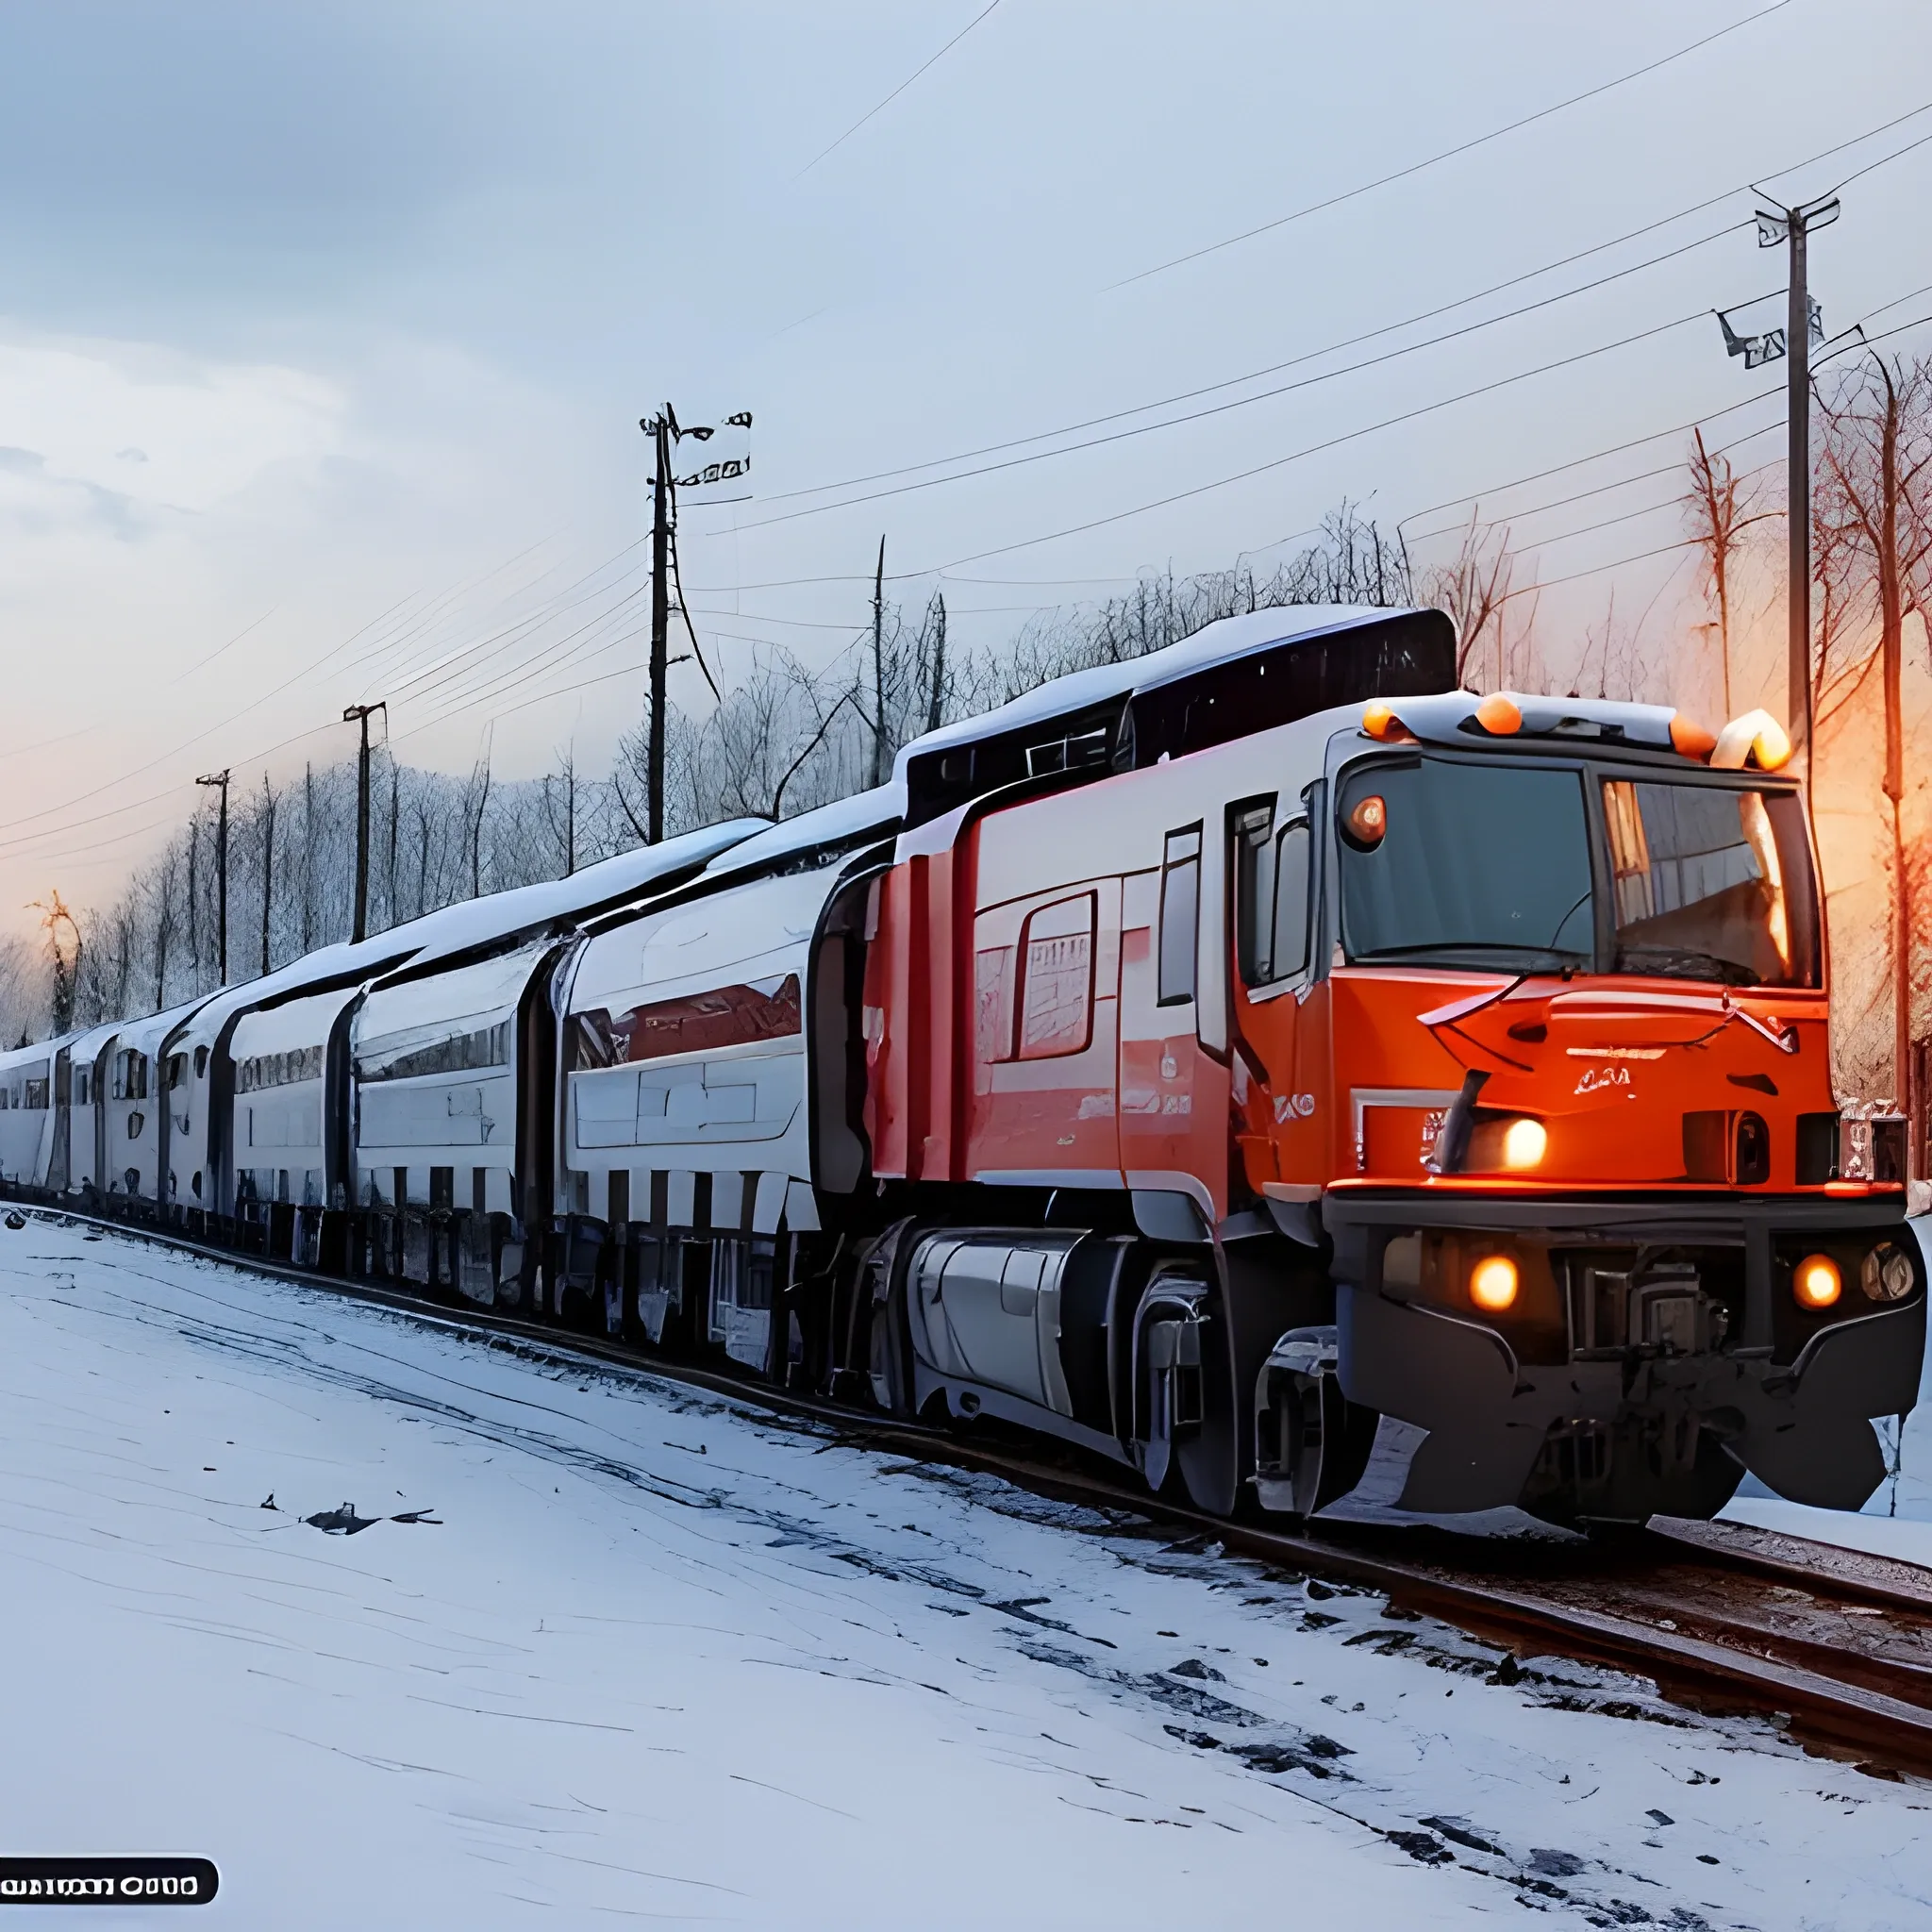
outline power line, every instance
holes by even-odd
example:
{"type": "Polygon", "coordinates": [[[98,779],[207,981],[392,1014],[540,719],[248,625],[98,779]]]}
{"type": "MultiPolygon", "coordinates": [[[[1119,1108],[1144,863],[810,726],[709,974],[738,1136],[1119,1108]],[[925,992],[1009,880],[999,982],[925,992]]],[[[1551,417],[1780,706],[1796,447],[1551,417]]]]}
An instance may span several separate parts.
{"type": "Polygon", "coordinates": [[[1137,283],[1343,204],[1489,143],[1657,71],[1737,31],[1762,21],[1790,4],[1790,0],[1773,0],[1773,4],[1647,64],[1427,158],[1210,244],[1196,249],[1111,284],[1108,291],[1137,283]]]}
{"type": "MultiPolygon", "coordinates": [[[[1749,189],[1750,183],[1741,183],[1609,240],[1505,279],[1478,291],[1256,370],[1148,402],[1107,412],[1047,430],[1016,437],[938,458],[926,459],[836,481],[775,493],[760,500],[766,504],[786,502],[941,468],[1043,441],[1050,441],[1100,426],[1241,387],[1437,318],[1623,245],[1704,211],[1749,189]]],[[[1448,341],[1457,334],[1472,332],[1596,289],[1703,246],[1732,231],[1730,225],[1713,234],[1543,300],[1499,315],[1434,340],[1448,341]]],[[[1930,101],[1816,153],[1765,178],[1774,179],[1810,166],[1874,139],[1932,109],[1930,101]]],[[[1915,142],[1869,164],[1865,173],[1908,153],[1924,142],[1915,142]]],[[[814,581],[859,581],[861,576],[850,574],[837,578],[789,580],[792,583],[814,581]]],[[[758,523],[738,525],[740,532],[783,519],[765,519],[758,523]]],[[[1197,420],[1192,416],[1174,419],[1178,422],[1197,420]]],[[[861,502],[875,500],[868,497],[851,500],[861,502]]],[[[1420,343],[1409,347],[1427,347],[1432,343],[1420,343]]]]}
{"type": "MultiPolygon", "coordinates": [[[[1209,418],[1356,374],[1542,309],[1702,247],[1752,224],[1732,223],[1698,240],[1587,283],[1489,318],[1291,382],[1165,419],[1002,461],[740,524],[735,528],[741,533],[1051,459],[1209,418]]],[[[1297,364],[1335,351],[1326,349],[1293,359],[1297,364]]],[[[792,496],[818,492],[795,491],[792,496]]],[[[1253,375],[1235,382],[1258,379],[1253,375]]]]}
{"type": "MultiPolygon", "coordinates": [[[[1684,435],[1761,402],[1782,397],[1783,384],[1779,383],[1731,404],[1650,434],[1604,448],[1507,482],[1441,501],[1408,513],[1397,522],[1398,532],[1414,520],[1463,503],[1475,503],[1482,498],[1505,495],[1516,489],[1671,437],[1684,435]]],[[[1932,284],[1926,284],[1868,310],[1855,328],[1904,304],[1932,292],[1932,284]]],[[[1834,347],[1829,347],[1818,359],[1821,365],[1855,346],[1849,340],[1849,329],[1834,347]]],[[[1866,340],[1880,340],[1917,325],[1908,324],[1866,340]]],[[[1761,434],[1782,425],[1782,415],[1776,422],[1750,434],[1761,434]]],[[[1621,487],[1612,483],[1603,488],[1621,487]]]]}
{"type": "Polygon", "coordinates": [[[793,179],[801,178],[873,119],[964,39],[997,8],[1000,0],[991,0],[990,4],[964,27],[872,108],[863,115],[803,168],[793,179]]]}
{"type": "Polygon", "coordinates": [[[941,574],[973,563],[1095,529],[1269,473],[1307,457],[1519,383],[1656,337],[1705,318],[1707,312],[1700,310],[1580,352],[1506,375],[1305,446],[1250,468],[1171,493],[1160,498],[1077,525],[971,554],[937,567],[941,574]]]}

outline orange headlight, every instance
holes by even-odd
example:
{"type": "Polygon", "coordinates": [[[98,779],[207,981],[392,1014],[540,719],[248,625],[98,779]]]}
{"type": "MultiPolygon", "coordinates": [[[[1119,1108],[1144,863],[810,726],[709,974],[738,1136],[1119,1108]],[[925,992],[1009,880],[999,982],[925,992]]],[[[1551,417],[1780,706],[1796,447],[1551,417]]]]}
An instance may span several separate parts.
{"type": "Polygon", "coordinates": [[[1792,1288],[1794,1297],[1800,1307],[1812,1311],[1832,1307],[1840,1299],[1842,1285],[1840,1268],[1830,1257],[1822,1254],[1812,1254],[1799,1262],[1793,1272],[1792,1288]]]}
{"type": "Polygon", "coordinates": [[[1499,1313],[1510,1308],[1517,1297],[1519,1285],[1519,1271],[1514,1260],[1505,1255],[1491,1255],[1478,1261],[1471,1273],[1470,1294],[1474,1306],[1489,1312],[1499,1313]]]}

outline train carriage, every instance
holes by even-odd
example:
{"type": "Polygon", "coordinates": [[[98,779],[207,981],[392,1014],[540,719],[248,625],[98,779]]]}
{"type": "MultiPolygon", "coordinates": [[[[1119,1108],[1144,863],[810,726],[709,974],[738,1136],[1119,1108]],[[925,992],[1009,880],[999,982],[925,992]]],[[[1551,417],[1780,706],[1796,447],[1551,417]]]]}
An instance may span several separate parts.
{"type": "Polygon", "coordinates": [[[56,1115],[51,1102],[55,1074],[63,1041],[50,1041],[0,1053],[0,1179],[28,1188],[43,1188],[52,1158],[56,1115]]]}
{"type": "Polygon", "coordinates": [[[57,1061],[54,1096],[56,1119],[48,1184],[54,1192],[74,1194],[89,1202],[100,1202],[112,1191],[113,1176],[106,1155],[106,1110],[109,1046],[122,1023],[110,1021],[74,1036],[57,1061]],[[58,1076],[60,1058],[65,1060],[67,1077],[63,1082],[58,1076]]]}
{"type": "Polygon", "coordinates": [[[849,1187],[859,1173],[844,1131],[815,1106],[812,1067],[828,1050],[841,1067],[846,1034],[843,976],[813,1010],[829,907],[847,879],[854,853],[885,846],[899,819],[899,793],[889,788],[807,813],[733,847],[682,891],[594,924],[558,971],[560,1053],[555,1294],[572,1296],[613,1332],[630,1330],[661,1346],[669,1321],[752,1370],[775,1369],[774,1316],[779,1235],[821,1227],[814,1184],[831,1177],[849,1187]]]}
{"type": "Polygon", "coordinates": [[[490,1305],[522,1278],[527,1131],[519,1104],[521,1068],[529,1049],[530,991],[559,942],[546,936],[510,951],[381,981],[363,997],[353,1017],[350,1054],[354,1204],[365,1232],[364,1265],[404,1278],[431,1281],[432,1216],[450,1217],[455,1235],[444,1266],[451,1283],[471,1299],[490,1305]]]}
{"type": "Polygon", "coordinates": [[[163,1208],[176,1199],[179,1176],[166,1158],[171,1142],[171,1110],[183,1105],[189,1075],[184,1056],[166,1052],[167,1041],[204,1003],[197,999],[121,1026],[106,1043],[100,1059],[104,1069],[99,1125],[102,1168],[110,1196],[119,1196],[126,1204],[163,1208]]]}

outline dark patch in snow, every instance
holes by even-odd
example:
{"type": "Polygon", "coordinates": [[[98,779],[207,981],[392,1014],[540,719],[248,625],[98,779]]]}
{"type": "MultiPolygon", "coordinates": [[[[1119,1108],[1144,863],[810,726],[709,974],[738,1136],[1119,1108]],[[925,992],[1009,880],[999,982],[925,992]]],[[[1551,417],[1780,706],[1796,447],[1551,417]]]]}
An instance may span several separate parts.
{"type": "Polygon", "coordinates": [[[1420,1824],[1438,1832],[1444,1838],[1466,1848],[1499,1857],[1508,1856],[1501,1846],[1483,1837],[1471,1826],[1468,1820],[1457,1817],[1432,1816],[1420,1819],[1420,1824]]]}
{"type": "Polygon", "coordinates": [[[1223,1683],[1226,1681],[1223,1673],[1195,1658],[1190,1658],[1169,1667],[1169,1674],[1191,1679],[1223,1683]]]}
{"type": "Polygon", "coordinates": [[[352,1536],[367,1529],[382,1519],[376,1518],[362,1519],[357,1514],[353,1503],[344,1503],[336,1510],[319,1513],[303,1519],[306,1524],[326,1533],[352,1536]]]}
{"type": "Polygon", "coordinates": [[[1437,1837],[1426,1831],[1391,1830],[1384,1833],[1389,1842],[1404,1852],[1413,1859],[1425,1864],[1438,1865],[1454,1862],[1453,1856],[1437,1837]]]}
{"type": "Polygon", "coordinates": [[[1532,1848],[1529,1864],[1531,1870],[1541,1875],[1552,1877],[1567,1877],[1578,1875],[1585,1870],[1585,1861],[1574,1854],[1555,1848],[1532,1848]]]}

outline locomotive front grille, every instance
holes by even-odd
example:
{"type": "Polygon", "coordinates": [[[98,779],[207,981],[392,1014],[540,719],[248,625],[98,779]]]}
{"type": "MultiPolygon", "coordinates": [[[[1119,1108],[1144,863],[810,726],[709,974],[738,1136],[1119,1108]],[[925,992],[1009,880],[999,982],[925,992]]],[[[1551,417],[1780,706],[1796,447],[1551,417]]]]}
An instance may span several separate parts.
{"type": "Polygon", "coordinates": [[[1622,1266],[1596,1259],[1570,1258],[1566,1264],[1572,1357],[1578,1360],[1617,1358],[1634,1350],[1650,1355],[1678,1356],[1709,1353],[1721,1348],[1731,1328],[1730,1309],[1707,1291],[1697,1262],[1677,1258],[1648,1263],[1633,1256],[1622,1266]]]}

